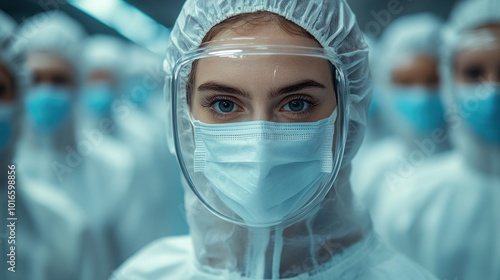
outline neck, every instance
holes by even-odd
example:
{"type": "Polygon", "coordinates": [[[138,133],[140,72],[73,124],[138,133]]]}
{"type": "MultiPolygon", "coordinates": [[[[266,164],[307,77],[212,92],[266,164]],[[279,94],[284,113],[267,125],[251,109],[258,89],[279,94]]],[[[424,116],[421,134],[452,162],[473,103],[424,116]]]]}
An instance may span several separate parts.
{"type": "Polygon", "coordinates": [[[334,257],[361,240],[372,229],[368,216],[364,212],[357,210],[354,204],[349,182],[350,167],[343,169],[335,184],[320,205],[311,213],[301,220],[291,225],[268,228],[250,228],[237,226],[221,220],[207,211],[191,191],[187,188],[186,201],[191,234],[198,260],[201,265],[215,269],[223,269],[237,272],[245,277],[256,278],[276,278],[293,277],[305,272],[311,272],[319,270],[334,257]]]}
{"type": "Polygon", "coordinates": [[[500,145],[487,142],[480,139],[470,132],[463,129],[459,131],[455,131],[453,135],[454,144],[459,152],[463,155],[470,167],[481,173],[494,176],[500,176],[500,145]]]}

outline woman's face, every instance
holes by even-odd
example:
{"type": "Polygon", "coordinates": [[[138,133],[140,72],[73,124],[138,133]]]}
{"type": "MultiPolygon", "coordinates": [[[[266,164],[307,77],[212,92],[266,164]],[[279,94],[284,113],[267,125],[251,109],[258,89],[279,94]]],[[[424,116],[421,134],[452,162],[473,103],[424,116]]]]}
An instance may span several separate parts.
{"type": "MultiPolygon", "coordinates": [[[[329,62],[323,59],[306,57],[277,55],[271,56],[251,56],[243,59],[227,58],[208,58],[199,60],[194,73],[195,77],[191,95],[191,110],[195,119],[205,123],[223,123],[261,120],[277,122],[314,122],[329,117],[332,113],[336,106],[336,100],[331,68],[329,62]]],[[[216,36],[213,40],[247,37],[273,39],[255,39],[254,43],[290,45],[299,45],[313,47],[321,47],[316,41],[305,37],[292,35],[283,30],[278,26],[271,23],[265,26],[249,29],[227,29],[216,36]]]]}
{"type": "Polygon", "coordinates": [[[12,102],[15,98],[15,93],[14,86],[12,78],[7,71],[7,70],[4,66],[0,64],[0,102],[12,102]]]}
{"type": "Polygon", "coordinates": [[[496,83],[500,83],[500,25],[494,25],[486,28],[496,38],[495,42],[491,42],[486,48],[477,48],[469,50],[463,50],[457,54],[455,62],[455,80],[461,84],[478,84],[483,82],[496,83]]]}

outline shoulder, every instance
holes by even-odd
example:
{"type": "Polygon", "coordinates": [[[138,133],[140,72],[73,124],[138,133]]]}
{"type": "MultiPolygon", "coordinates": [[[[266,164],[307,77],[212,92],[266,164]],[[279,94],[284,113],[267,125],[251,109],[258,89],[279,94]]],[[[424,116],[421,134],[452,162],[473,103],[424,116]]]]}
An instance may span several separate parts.
{"type": "Polygon", "coordinates": [[[192,264],[193,260],[193,251],[190,235],[183,235],[185,236],[168,237],[156,240],[151,243],[129,259],[113,273],[111,279],[115,280],[150,279],[178,279],[174,277],[186,274],[184,274],[192,264]]]}
{"type": "Polygon", "coordinates": [[[39,181],[31,180],[20,180],[19,182],[20,186],[19,191],[28,215],[32,216],[34,221],[51,221],[51,225],[63,231],[74,230],[82,230],[88,223],[85,213],[75,204],[70,199],[67,195],[56,187],[39,181]]]}
{"type": "Polygon", "coordinates": [[[336,256],[328,266],[330,267],[319,273],[307,278],[316,280],[331,279],[368,279],[373,280],[377,279],[392,280],[437,280],[434,276],[424,269],[404,256],[397,253],[383,244],[375,234],[370,234],[363,240],[347,249],[340,255],[336,256]]]}
{"type": "Polygon", "coordinates": [[[367,270],[363,270],[361,279],[379,279],[390,280],[394,279],[416,280],[438,280],[432,274],[416,263],[410,260],[406,257],[392,250],[382,243],[377,239],[375,248],[371,252],[367,254],[366,258],[363,264],[368,266],[367,270]]]}

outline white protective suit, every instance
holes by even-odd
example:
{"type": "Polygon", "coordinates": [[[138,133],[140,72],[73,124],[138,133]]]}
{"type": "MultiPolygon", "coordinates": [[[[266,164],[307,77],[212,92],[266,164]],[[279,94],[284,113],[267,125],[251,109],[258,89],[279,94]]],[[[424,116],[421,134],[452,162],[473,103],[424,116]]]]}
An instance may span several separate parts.
{"type": "MultiPolygon", "coordinates": [[[[375,223],[381,235],[395,247],[430,270],[441,279],[500,279],[500,223],[498,219],[500,200],[500,146],[483,138],[474,132],[458,110],[460,106],[457,100],[457,88],[461,85],[455,81],[454,65],[460,51],[500,51],[500,35],[487,30],[475,31],[478,27],[490,25],[500,25],[500,2],[493,0],[461,2],[453,11],[450,20],[445,30],[441,59],[441,70],[444,81],[442,95],[446,108],[446,118],[448,122],[451,141],[456,150],[436,157],[430,164],[418,172],[407,183],[396,185],[397,192],[386,200],[386,206],[380,208],[376,214],[378,219],[375,223]]],[[[498,102],[490,108],[498,113],[498,102]]],[[[470,91],[470,95],[473,99],[474,93],[470,91]]],[[[497,58],[496,65],[500,64],[497,58]]],[[[475,113],[473,108],[470,113],[475,113]]]]}
{"type": "Polygon", "coordinates": [[[137,164],[132,151],[122,137],[119,125],[116,120],[120,112],[112,107],[120,95],[120,85],[124,78],[124,69],[127,64],[123,59],[126,53],[125,44],[116,38],[102,35],[97,35],[86,39],[82,53],[83,83],[79,98],[79,111],[76,121],[78,125],[77,138],[80,143],[86,142],[91,148],[91,152],[87,155],[80,158],[83,166],[84,174],[87,184],[82,196],[82,206],[95,223],[100,234],[104,238],[106,251],[110,253],[114,268],[121,264],[120,248],[128,245],[128,241],[117,245],[116,230],[116,224],[129,219],[121,212],[127,194],[137,173],[137,164]],[[108,80],[89,81],[89,78],[97,75],[105,76],[108,80]]]}
{"type": "MultiPolygon", "coordinates": [[[[16,160],[21,167],[19,175],[24,177],[28,180],[44,180],[68,193],[72,199],[78,202],[80,192],[83,188],[83,174],[80,162],[74,160],[71,155],[81,149],[75,139],[74,108],[76,101],[76,87],[70,94],[71,103],[70,112],[60,127],[49,133],[41,133],[29,119],[25,118],[16,156],[16,160]]],[[[77,80],[78,60],[80,56],[81,45],[85,32],[80,24],[61,12],[53,11],[36,15],[26,20],[20,26],[13,44],[14,48],[27,54],[40,53],[57,56],[70,64],[73,70],[72,76],[77,80]]],[[[34,86],[34,81],[29,81],[26,90],[34,86]]],[[[25,93],[23,102],[26,108],[27,96],[25,93]]],[[[31,72],[29,76],[33,78],[32,69],[26,69],[31,72]]]]}
{"type": "MultiPolygon", "coordinates": [[[[352,178],[353,190],[359,200],[368,208],[373,219],[377,219],[372,212],[376,208],[383,204],[387,193],[392,193],[395,183],[403,183],[414,174],[416,170],[424,166],[433,155],[447,148],[447,137],[445,133],[445,127],[438,127],[424,134],[419,132],[417,128],[405,118],[397,104],[398,95],[411,94],[406,92],[396,92],[396,86],[392,81],[393,72],[400,66],[420,56],[438,57],[438,51],[440,44],[439,36],[442,26],[442,21],[429,13],[406,16],[395,20],[385,31],[380,40],[378,48],[380,56],[377,60],[379,69],[375,76],[379,81],[379,104],[384,120],[394,133],[394,135],[373,143],[367,143],[363,145],[360,152],[354,160],[352,178]]],[[[430,116],[433,112],[428,112],[430,116]]]]}
{"type": "MultiPolygon", "coordinates": [[[[168,139],[171,150],[175,150],[183,169],[186,194],[185,199],[190,236],[162,239],[152,244],[130,260],[114,274],[114,279],[333,279],[401,279],[402,275],[407,279],[435,279],[431,275],[385,247],[371,232],[371,227],[365,212],[354,204],[349,182],[350,162],[359,147],[363,137],[370,89],[370,82],[366,48],[352,12],[344,1],[219,1],[215,2],[196,0],[186,2],[174,28],[168,46],[165,67],[167,74],[166,98],[168,102],[169,122],[176,128],[169,130],[168,139]],[[196,55],[203,38],[212,27],[232,16],[257,11],[267,11],[280,15],[308,31],[324,48],[314,48],[314,55],[320,56],[321,50],[330,53],[330,63],[335,65],[339,88],[338,99],[341,105],[337,106],[339,120],[335,129],[335,141],[342,152],[333,153],[328,149],[326,158],[335,158],[335,172],[326,183],[321,183],[319,192],[307,207],[303,205],[287,220],[271,219],[262,223],[245,214],[245,209],[252,213],[250,208],[237,209],[228,203],[220,203],[224,196],[214,191],[213,184],[194,170],[194,143],[186,84],[193,60],[183,60],[184,55],[196,55]]],[[[303,47],[292,45],[252,45],[251,40],[246,44],[224,45],[199,51],[211,58],[219,56],[230,59],[252,59],[254,55],[268,55],[267,51],[302,56],[303,47]]],[[[279,75],[281,69],[272,67],[270,72],[279,75]]],[[[268,123],[272,125],[295,125],[292,123],[268,123]]],[[[259,205],[260,201],[242,201],[259,205]]],[[[276,191],[275,195],[281,196],[282,189],[276,191]]],[[[232,178],[237,183],[244,178],[232,178]]],[[[235,122],[231,126],[242,125],[235,122]]]]}
{"type": "MultiPolygon", "coordinates": [[[[102,265],[106,261],[98,250],[98,244],[85,213],[78,207],[61,191],[44,181],[27,181],[19,176],[21,168],[13,158],[16,144],[19,138],[22,109],[22,95],[26,85],[27,75],[23,67],[24,59],[23,54],[6,42],[9,37],[13,35],[15,25],[13,21],[0,11],[0,65],[12,78],[15,84],[15,100],[10,105],[15,106],[15,117],[12,121],[11,137],[4,149],[0,149],[1,182],[0,187],[1,220],[7,223],[0,229],[0,243],[2,252],[0,268],[1,279],[11,280],[32,279],[46,280],[83,279],[105,279],[109,272],[109,268],[102,265]],[[11,246],[16,247],[12,254],[11,246]],[[15,259],[9,263],[13,254],[15,259]]],[[[2,106],[7,104],[0,102],[2,106]]]]}
{"type": "Polygon", "coordinates": [[[163,79],[161,75],[161,58],[151,53],[147,50],[134,45],[126,48],[125,53],[128,58],[124,73],[123,86],[121,98],[113,104],[113,110],[116,114],[117,127],[120,131],[117,136],[133,154],[134,164],[133,177],[127,189],[115,215],[116,219],[113,225],[113,237],[119,264],[124,261],[149,243],[158,238],[174,235],[186,234],[188,230],[183,203],[183,191],[180,179],[180,171],[174,156],[169,153],[165,144],[165,128],[164,113],[159,117],[159,107],[164,111],[164,103],[160,93],[163,86],[163,79]]]}

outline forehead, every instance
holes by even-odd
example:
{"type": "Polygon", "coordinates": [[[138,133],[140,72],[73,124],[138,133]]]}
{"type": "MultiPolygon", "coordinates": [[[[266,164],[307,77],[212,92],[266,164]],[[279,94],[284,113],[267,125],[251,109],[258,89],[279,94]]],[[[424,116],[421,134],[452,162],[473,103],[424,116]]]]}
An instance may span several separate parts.
{"type": "Polygon", "coordinates": [[[229,80],[236,76],[241,76],[240,82],[254,78],[259,79],[268,78],[277,79],[289,77],[302,77],[306,79],[331,78],[330,62],[326,59],[303,56],[281,55],[256,55],[244,56],[244,55],[236,58],[224,57],[214,57],[198,60],[197,75],[201,80],[221,80],[219,79],[229,80]]]}
{"type": "MultiPolygon", "coordinates": [[[[293,45],[311,47],[321,47],[321,45],[315,40],[302,35],[294,34],[284,30],[276,22],[266,22],[261,24],[248,26],[244,25],[241,25],[225,29],[213,37],[212,41],[217,41],[238,38],[253,38],[252,42],[255,44],[263,43],[261,44],[289,45],[293,45]]],[[[208,45],[217,45],[217,42],[213,42],[208,45]]]]}
{"type": "Polygon", "coordinates": [[[26,62],[28,67],[33,71],[42,71],[47,70],[65,72],[71,72],[72,68],[70,64],[64,59],[54,54],[42,52],[37,52],[33,53],[28,53],[26,62]]]}

